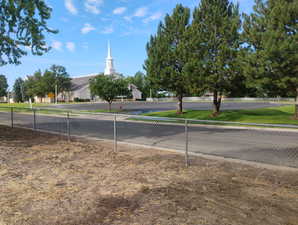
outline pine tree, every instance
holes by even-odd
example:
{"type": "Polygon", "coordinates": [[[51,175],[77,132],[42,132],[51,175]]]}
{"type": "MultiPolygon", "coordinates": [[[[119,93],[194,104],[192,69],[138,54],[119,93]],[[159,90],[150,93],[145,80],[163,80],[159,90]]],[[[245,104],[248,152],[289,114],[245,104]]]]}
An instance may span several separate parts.
{"type": "MultiPolygon", "coordinates": [[[[268,95],[275,96],[295,96],[298,102],[298,35],[297,31],[298,27],[298,0],[256,0],[254,8],[254,12],[250,15],[245,15],[244,30],[244,40],[247,44],[246,48],[247,52],[243,65],[245,74],[249,77],[251,86],[256,85],[268,95]]],[[[298,113],[296,110],[296,116],[298,119],[298,113]]]]}
{"type": "Polygon", "coordinates": [[[0,75],[0,97],[6,96],[7,95],[7,91],[8,85],[7,80],[5,76],[6,75],[0,75]]]}
{"type": "Polygon", "coordinates": [[[25,98],[25,93],[24,82],[22,78],[18,78],[17,80],[16,78],[14,85],[13,84],[14,100],[16,102],[24,102],[25,98]]]}
{"type": "Polygon", "coordinates": [[[159,24],[157,34],[151,37],[149,42],[147,45],[147,53],[148,57],[143,68],[147,71],[148,78],[153,86],[157,88],[175,93],[178,99],[178,106],[177,113],[182,113],[183,109],[182,105],[183,97],[188,93],[187,78],[184,68],[187,61],[186,52],[186,46],[187,42],[186,37],[186,31],[189,26],[190,14],[190,9],[178,4],[171,15],[166,15],[164,22],[159,24]]]}
{"type": "Polygon", "coordinates": [[[191,87],[193,91],[200,92],[203,90],[208,91],[213,93],[214,116],[219,113],[223,94],[230,92],[232,80],[240,73],[237,67],[237,56],[239,51],[240,41],[240,34],[239,32],[241,24],[238,6],[231,3],[227,0],[202,0],[198,8],[196,8],[193,14],[193,21],[191,27],[188,32],[189,39],[188,52],[191,54],[188,56],[189,60],[187,65],[187,69],[191,87]]]}

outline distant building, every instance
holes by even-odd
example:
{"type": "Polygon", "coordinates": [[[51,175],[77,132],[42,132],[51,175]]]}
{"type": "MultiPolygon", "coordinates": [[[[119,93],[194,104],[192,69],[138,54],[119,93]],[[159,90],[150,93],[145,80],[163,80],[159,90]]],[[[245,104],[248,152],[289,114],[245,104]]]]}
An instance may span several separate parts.
{"type": "Polygon", "coordinates": [[[92,100],[92,98],[90,88],[89,86],[90,80],[96,77],[96,74],[92,74],[90,75],[82,76],[80,77],[72,78],[71,85],[71,91],[69,95],[69,100],[72,101],[77,98],[77,99],[88,100],[92,100]]]}
{"type": "Polygon", "coordinates": [[[0,98],[0,103],[6,103],[7,101],[7,97],[5,96],[1,97],[0,98]]]}
{"type": "MultiPolygon", "coordinates": [[[[62,100],[66,101],[74,101],[75,99],[88,100],[95,100],[91,94],[90,88],[89,86],[90,80],[98,75],[99,74],[89,74],[91,75],[86,75],[72,78],[72,85],[71,90],[69,94],[64,96],[67,98],[62,100]]],[[[113,61],[111,50],[110,43],[108,43],[108,50],[105,67],[104,74],[106,76],[113,76],[117,79],[121,78],[120,77],[120,76],[116,71],[114,67],[114,59],[113,61]]],[[[129,84],[128,89],[132,91],[133,100],[142,99],[142,93],[135,85],[131,84],[129,84]]]]}
{"type": "Polygon", "coordinates": [[[134,100],[141,99],[142,99],[142,92],[133,84],[129,84],[128,88],[131,92],[134,100]]]}

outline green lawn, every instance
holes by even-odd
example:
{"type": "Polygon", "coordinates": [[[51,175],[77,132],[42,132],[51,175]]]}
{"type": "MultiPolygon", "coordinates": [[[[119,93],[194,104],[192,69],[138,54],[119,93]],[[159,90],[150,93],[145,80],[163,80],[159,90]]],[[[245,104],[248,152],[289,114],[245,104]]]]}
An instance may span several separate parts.
{"type": "MultiPolygon", "coordinates": [[[[28,108],[30,107],[30,104],[28,103],[0,103],[0,107],[13,107],[28,108]]],[[[32,106],[35,107],[50,106],[53,104],[37,103],[33,103],[32,106]]]]}
{"type": "Polygon", "coordinates": [[[171,111],[157,112],[142,114],[148,116],[166,117],[175,118],[182,118],[204,120],[209,120],[228,121],[248,123],[254,123],[277,124],[287,124],[298,125],[298,120],[293,119],[294,111],[294,105],[288,105],[290,106],[285,106],[266,108],[259,109],[239,110],[233,110],[223,111],[218,117],[214,117],[210,116],[213,111],[201,110],[187,110],[181,115],[176,114],[176,111],[171,111]]]}
{"type": "MultiPolygon", "coordinates": [[[[14,112],[16,113],[20,112],[24,113],[28,113],[30,114],[32,113],[32,109],[31,109],[29,104],[27,103],[14,103],[10,104],[6,103],[0,103],[0,112],[7,112],[11,110],[11,107],[14,107],[14,112]]],[[[35,103],[31,105],[34,107],[32,108],[38,109],[36,112],[36,113],[41,114],[57,114],[62,115],[66,114],[66,110],[57,109],[53,109],[43,108],[43,106],[50,106],[53,104],[45,104],[39,103],[35,103]]]]}
{"type": "MultiPolygon", "coordinates": [[[[34,104],[36,103],[32,104],[33,108],[38,108],[38,109],[37,113],[44,114],[65,114],[69,111],[73,111],[74,113],[79,112],[86,113],[90,112],[91,113],[122,113],[126,112],[125,110],[121,110],[113,109],[110,111],[108,109],[88,110],[75,110],[59,109],[43,108],[43,106],[50,106],[54,104],[34,104]]],[[[30,105],[27,103],[15,103],[11,104],[5,103],[0,103],[0,111],[10,111],[10,107],[15,107],[13,111],[18,112],[30,113],[33,111],[30,109],[30,105]]]]}

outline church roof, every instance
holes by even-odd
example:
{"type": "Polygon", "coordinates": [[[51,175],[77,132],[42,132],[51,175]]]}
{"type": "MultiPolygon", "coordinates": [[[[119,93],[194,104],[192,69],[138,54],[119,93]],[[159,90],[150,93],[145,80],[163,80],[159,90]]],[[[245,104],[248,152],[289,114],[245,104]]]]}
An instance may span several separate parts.
{"type": "Polygon", "coordinates": [[[72,91],[75,91],[83,88],[89,85],[90,80],[98,75],[87,75],[89,76],[85,76],[72,78],[71,82],[72,84],[72,88],[71,86],[72,91]]]}

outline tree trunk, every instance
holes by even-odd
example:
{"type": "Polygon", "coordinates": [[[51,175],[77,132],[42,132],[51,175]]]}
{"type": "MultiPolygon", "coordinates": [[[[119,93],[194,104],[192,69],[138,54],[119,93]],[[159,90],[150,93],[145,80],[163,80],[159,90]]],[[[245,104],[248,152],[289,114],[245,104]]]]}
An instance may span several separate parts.
{"type": "Polygon", "coordinates": [[[176,98],[178,98],[177,113],[178,114],[182,114],[183,112],[183,97],[184,96],[180,95],[176,98]]]}
{"type": "Polygon", "coordinates": [[[109,112],[111,112],[111,108],[112,102],[109,102],[109,112]]]}
{"type": "Polygon", "coordinates": [[[222,98],[221,94],[218,93],[218,91],[214,91],[213,94],[213,116],[217,116],[220,112],[220,109],[222,98]]]}

